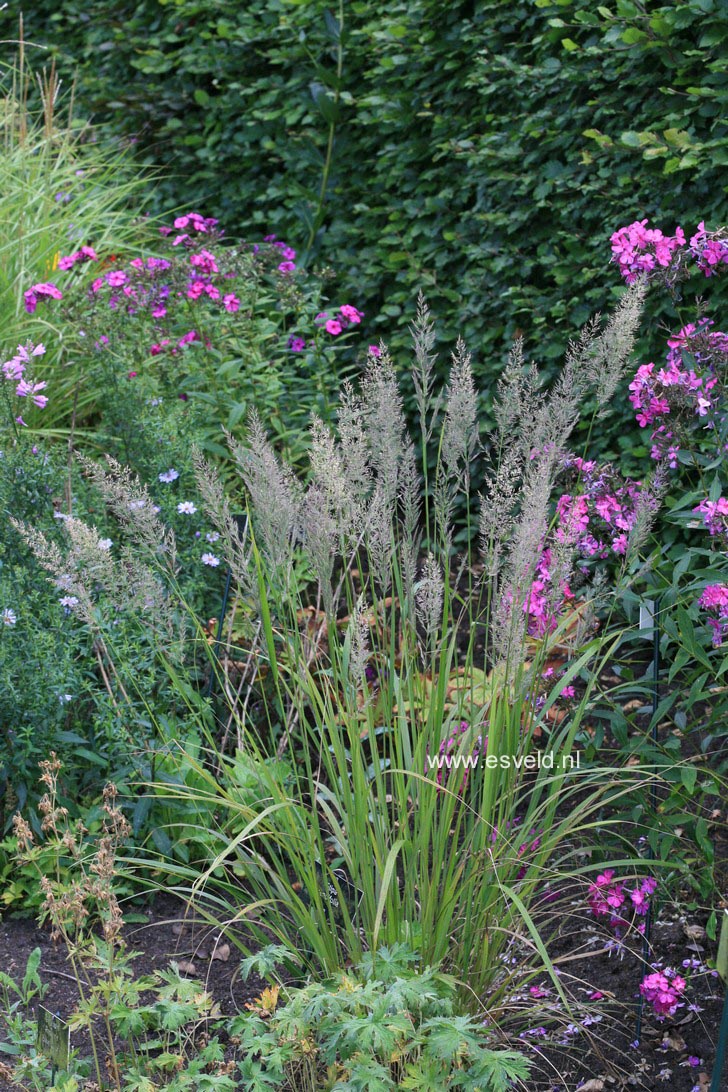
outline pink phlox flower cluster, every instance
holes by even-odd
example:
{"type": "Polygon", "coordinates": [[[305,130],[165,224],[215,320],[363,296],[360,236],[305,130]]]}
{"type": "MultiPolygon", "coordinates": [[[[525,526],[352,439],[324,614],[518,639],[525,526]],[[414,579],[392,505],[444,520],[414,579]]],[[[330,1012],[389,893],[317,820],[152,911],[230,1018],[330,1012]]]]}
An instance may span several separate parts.
{"type": "Polygon", "coordinates": [[[190,258],[190,264],[204,274],[220,273],[215,257],[207,249],[203,249],[198,253],[192,254],[190,258]]]}
{"type": "Polygon", "coordinates": [[[319,326],[323,325],[327,332],[334,337],[340,335],[349,325],[358,325],[365,314],[351,305],[342,305],[332,316],[327,312],[322,312],[317,315],[314,321],[319,326]]]}
{"type": "Polygon", "coordinates": [[[562,494],[556,505],[557,525],[555,533],[556,540],[570,544],[581,557],[604,559],[611,554],[625,555],[628,544],[628,536],[636,521],[640,492],[639,483],[621,477],[610,464],[600,465],[592,461],[568,455],[564,461],[565,469],[576,473],[580,493],[574,497],[571,493],[562,494]]]}
{"type": "Polygon", "coordinates": [[[126,284],[128,280],[127,274],[123,270],[117,269],[111,271],[105,275],[106,283],[111,287],[120,287],[126,284]]]}
{"type": "Polygon", "coordinates": [[[709,232],[702,221],[687,245],[683,229],[677,226],[673,236],[666,236],[658,229],[647,228],[648,220],[644,219],[621,228],[614,232],[611,237],[612,261],[617,264],[626,283],[632,283],[640,276],[650,276],[676,266],[678,274],[691,261],[695,262],[699,271],[708,278],[718,272],[721,266],[728,263],[728,244],[722,232],[709,232]]]}
{"type": "Polygon", "coordinates": [[[678,1009],[682,1007],[681,1001],[687,984],[683,978],[670,968],[666,967],[664,971],[654,971],[645,977],[639,987],[641,994],[653,1007],[656,1016],[662,1021],[667,1016],[674,1016],[678,1009]]]}
{"type": "Polygon", "coordinates": [[[24,293],[24,303],[27,314],[33,314],[37,307],[39,300],[46,298],[50,298],[58,300],[62,299],[63,295],[56,285],[51,282],[42,282],[34,285],[24,293]]]}
{"type": "Polygon", "coordinates": [[[717,273],[719,265],[728,263],[728,242],[714,233],[710,233],[706,231],[704,222],[699,222],[697,231],[690,239],[690,249],[697,262],[699,268],[707,278],[717,273]]]}
{"type": "MultiPolygon", "coordinates": [[[[626,888],[626,881],[615,879],[614,869],[607,869],[590,884],[588,891],[589,908],[595,917],[606,917],[617,935],[621,935],[622,930],[630,925],[630,919],[624,916],[631,903],[632,915],[645,916],[649,908],[649,899],[656,889],[657,885],[655,878],[647,877],[632,889],[626,888]]],[[[639,923],[637,929],[639,933],[644,933],[644,923],[639,923]]]]}
{"type": "Polygon", "coordinates": [[[701,514],[705,525],[711,536],[722,536],[728,538],[728,498],[720,497],[714,502],[706,498],[693,508],[693,512],[701,514]]]}
{"type": "Polygon", "coordinates": [[[69,255],[60,257],[58,264],[59,269],[65,271],[71,268],[76,264],[88,261],[97,261],[98,257],[94,249],[90,246],[84,245],[78,250],[69,255]]]}
{"type": "MultiPolygon", "coordinates": [[[[211,232],[218,225],[219,221],[213,218],[203,216],[196,212],[191,212],[176,218],[173,222],[173,227],[178,231],[182,231],[189,230],[203,234],[211,232]]],[[[167,235],[172,233],[172,229],[165,228],[160,230],[160,233],[167,235]]]]}
{"type": "Polygon", "coordinates": [[[632,283],[642,274],[648,274],[657,267],[668,267],[676,250],[686,244],[685,236],[682,228],[676,227],[674,236],[666,236],[658,229],[647,229],[648,219],[633,223],[614,232],[611,237],[612,260],[618,264],[623,277],[628,283],[632,283]]]}
{"type": "Polygon", "coordinates": [[[220,298],[220,291],[214,284],[200,280],[194,280],[189,286],[186,293],[188,299],[194,301],[200,298],[203,294],[208,296],[211,300],[216,300],[220,298]]]}
{"type": "Polygon", "coordinates": [[[653,362],[639,366],[629,387],[631,404],[636,411],[636,419],[641,428],[652,427],[652,459],[666,459],[671,467],[676,467],[680,443],[675,430],[681,427],[694,427],[695,418],[707,418],[706,427],[714,427],[714,418],[720,403],[716,370],[728,357],[728,335],[720,331],[710,331],[711,320],[703,319],[696,324],[689,324],[668,339],[667,365],[657,370],[653,362]]]}
{"type": "Polygon", "coordinates": [[[715,584],[706,586],[702,593],[698,602],[700,607],[711,615],[707,620],[708,624],[713,630],[712,644],[717,648],[728,639],[728,584],[715,584]]]}
{"type": "Polygon", "coordinates": [[[147,271],[154,274],[165,271],[171,268],[171,262],[166,259],[151,256],[146,259],[136,258],[130,260],[129,265],[138,272],[142,272],[147,271]]]}
{"type": "Polygon", "coordinates": [[[552,574],[552,551],[547,546],[542,552],[537,565],[535,576],[522,608],[528,617],[528,631],[531,636],[542,637],[556,629],[559,614],[567,600],[573,599],[573,595],[566,581],[562,581],[558,591],[554,588],[552,574]]]}

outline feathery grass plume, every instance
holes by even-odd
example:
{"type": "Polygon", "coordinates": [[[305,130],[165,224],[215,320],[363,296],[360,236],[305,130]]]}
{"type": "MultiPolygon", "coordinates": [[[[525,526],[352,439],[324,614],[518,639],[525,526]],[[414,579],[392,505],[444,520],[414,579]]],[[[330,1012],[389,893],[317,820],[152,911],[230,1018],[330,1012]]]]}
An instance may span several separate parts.
{"type": "Polygon", "coordinates": [[[91,620],[93,604],[88,592],[76,567],[67,557],[58,544],[49,540],[45,534],[32,526],[10,517],[10,523],[19,533],[39,563],[53,578],[53,582],[58,589],[78,600],[78,613],[85,620],[91,620]]]}
{"type": "Polygon", "coordinates": [[[370,653],[370,633],[368,621],[368,612],[363,595],[360,595],[348,623],[345,641],[345,647],[349,650],[348,661],[348,669],[349,679],[357,690],[364,689],[366,669],[370,653]]]}
{"type": "Polygon", "coordinates": [[[457,485],[462,482],[463,491],[468,495],[470,480],[470,464],[476,452],[478,443],[477,396],[472,373],[471,354],[467,352],[464,342],[458,338],[456,352],[452,354],[452,365],[448,387],[442,443],[442,459],[450,477],[457,485]]]}
{"type": "Polygon", "coordinates": [[[311,448],[310,453],[311,477],[325,498],[332,518],[339,532],[339,546],[343,550],[353,534],[359,531],[363,517],[363,496],[357,494],[357,482],[348,481],[343,455],[333,435],[318,416],[314,415],[311,427],[311,448]]]}
{"type": "Polygon", "coordinates": [[[415,449],[411,441],[406,444],[401,468],[400,479],[399,501],[401,516],[400,564],[406,608],[409,612],[410,622],[414,628],[415,622],[415,608],[414,591],[417,561],[420,545],[419,523],[421,511],[421,482],[417,469],[415,449]]]}
{"type": "Polygon", "coordinates": [[[629,568],[643,546],[655,521],[669,482],[669,471],[666,462],[661,462],[641,486],[636,498],[634,523],[628,534],[626,551],[623,563],[625,571],[629,568]]]}
{"type": "Polygon", "coordinates": [[[106,467],[78,453],[76,457],[80,463],[87,478],[99,491],[107,508],[135,544],[161,560],[164,558],[171,571],[176,571],[176,544],[173,531],[165,526],[158,516],[152,499],[146,487],[134,473],[109,455],[105,455],[106,467]]]}
{"type": "Polygon", "coordinates": [[[391,358],[385,349],[379,358],[369,358],[362,384],[362,395],[364,406],[364,420],[370,465],[385,498],[390,505],[394,505],[398,492],[399,473],[404,451],[404,439],[406,428],[402,397],[391,358]]]}
{"type": "Polygon", "coordinates": [[[634,346],[647,288],[647,278],[639,278],[624,292],[601,334],[595,341],[587,355],[585,366],[585,375],[596,397],[600,417],[604,416],[623,377],[634,346]]]}
{"type": "Polygon", "coordinates": [[[237,523],[232,514],[221,477],[217,471],[204,457],[199,448],[193,446],[192,457],[195,479],[202,501],[203,507],[211,522],[220,535],[220,550],[232,573],[237,585],[247,596],[257,602],[257,583],[251,560],[251,546],[246,532],[241,539],[237,523]]]}
{"type": "Polygon", "coordinates": [[[479,521],[480,551],[485,564],[485,574],[493,581],[500,572],[505,544],[509,541],[513,530],[523,466],[519,443],[510,443],[505,450],[495,467],[488,475],[485,487],[485,493],[480,495],[480,517],[479,521]]]}
{"type": "Polygon", "coordinates": [[[494,410],[496,425],[495,451],[497,457],[510,446],[517,444],[525,460],[529,456],[533,443],[537,417],[545,398],[538,370],[534,363],[526,364],[523,353],[523,339],[516,339],[510,351],[506,366],[497,386],[497,394],[494,410]]]}
{"type": "Polygon", "coordinates": [[[519,652],[524,646],[528,616],[522,608],[528,599],[537,564],[542,551],[549,524],[549,507],[555,474],[552,460],[547,452],[534,457],[526,469],[520,495],[520,510],[514,522],[511,539],[507,547],[502,580],[499,589],[501,608],[496,612],[495,623],[492,628],[493,648],[497,660],[509,663],[516,669],[519,652]]]}
{"type": "Polygon", "coordinates": [[[349,380],[345,380],[340,395],[337,417],[341,456],[346,484],[357,505],[363,505],[372,490],[373,478],[367,441],[366,410],[363,398],[357,393],[349,380]]]}
{"type": "Polygon", "coordinates": [[[536,369],[532,366],[527,368],[524,360],[522,339],[517,339],[511,349],[506,367],[498,382],[496,400],[493,408],[496,424],[495,434],[489,450],[489,461],[484,492],[480,498],[480,548],[486,573],[493,582],[500,570],[504,546],[511,537],[517,511],[519,488],[525,462],[529,455],[528,432],[523,420],[528,406],[530,414],[541,396],[536,369]]]}
{"type": "Polygon", "coordinates": [[[105,633],[121,612],[139,613],[144,619],[145,628],[152,633],[158,646],[178,664],[184,659],[186,633],[184,627],[177,629],[174,603],[158,573],[140,559],[134,546],[123,546],[116,557],[101,545],[98,531],[77,518],[67,517],[62,523],[70,541],[70,548],[65,552],[41,533],[16,521],[12,522],[41,564],[51,575],[56,586],[78,601],[71,609],[95,633],[105,633]]]}
{"type": "Polygon", "coordinates": [[[435,378],[434,367],[437,357],[432,351],[436,341],[435,325],[422,291],[418,293],[416,316],[410,328],[414,349],[415,363],[412,369],[412,376],[423,444],[426,446],[432,436],[437,418],[443,401],[444,394],[442,390],[433,399],[433,390],[435,378]]]}
{"type": "Polygon", "coordinates": [[[327,497],[317,484],[312,483],[306,492],[301,509],[301,528],[303,549],[309,559],[317,581],[319,597],[329,618],[334,618],[335,606],[333,598],[332,581],[338,534],[337,522],[331,513],[327,497]]]}
{"type": "Polygon", "coordinates": [[[235,461],[240,469],[250,497],[256,532],[262,544],[263,551],[273,568],[290,576],[293,549],[300,535],[300,509],[303,490],[292,469],[279,461],[256,412],[252,411],[249,417],[248,443],[246,447],[228,435],[228,442],[235,461]]]}
{"type": "MultiPolygon", "coordinates": [[[[444,597],[444,579],[442,570],[432,553],[428,553],[427,557],[422,567],[421,577],[415,588],[418,621],[425,633],[427,644],[431,652],[434,648],[439,627],[442,623],[442,617],[444,597]]],[[[426,654],[426,649],[420,649],[424,659],[426,654]]]]}
{"type": "Polygon", "coordinates": [[[372,574],[379,586],[382,596],[386,596],[391,586],[392,572],[391,564],[396,542],[396,532],[394,522],[395,511],[384,491],[377,485],[369,504],[367,515],[364,542],[371,566],[372,574]]]}

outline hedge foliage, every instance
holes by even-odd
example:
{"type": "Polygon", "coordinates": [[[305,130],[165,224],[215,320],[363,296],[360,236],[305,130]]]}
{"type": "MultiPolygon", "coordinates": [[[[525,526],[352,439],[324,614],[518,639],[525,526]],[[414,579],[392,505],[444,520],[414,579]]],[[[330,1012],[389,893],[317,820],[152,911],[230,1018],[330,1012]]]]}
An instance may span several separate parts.
{"type": "Polygon", "coordinates": [[[473,351],[480,382],[493,382],[515,333],[542,359],[559,357],[567,337],[620,289],[615,270],[608,265],[610,233],[625,222],[644,217],[669,232],[678,221],[689,231],[699,218],[716,227],[725,201],[728,157],[728,75],[723,64],[728,36],[728,9],[718,0],[610,0],[600,7],[592,0],[344,0],[207,0],[36,0],[26,19],[26,38],[47,44],[65,69],[78,65],[80,105],[116,134],[137,137],[142,160],[165,163],[171,171],[158,198],[218,216],[239,233],[277,231],[314,261],[338,268],[351,300],[366,311],[368,340],[405,338],[417,289],[424,289],[446,344],[461,333],[473,351]],[[544,340],[544,331],[555,327],[560,335],[544,340]]]}

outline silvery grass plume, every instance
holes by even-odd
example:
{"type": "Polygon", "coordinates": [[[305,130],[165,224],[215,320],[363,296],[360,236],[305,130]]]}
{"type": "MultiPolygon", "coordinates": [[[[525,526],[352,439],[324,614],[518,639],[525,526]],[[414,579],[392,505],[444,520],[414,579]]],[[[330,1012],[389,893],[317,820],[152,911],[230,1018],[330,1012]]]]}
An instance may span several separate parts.
{"type": "Polygon", "coordinates": [[[669,482],[669,470],[667,462],[664,461],[657,466],[652,474],[642,485],[636,499],[634,523],[628,535],[627,546],[623,563],[623,571],[626,572],[637,558],[639,552],[646,542],[659,510],[669,482]]]}
{"type": "Polygon", "coordinates": [[[285,583],[290,583],[293,548],[301,536],[301,505],[303,490],[292,469],[279,461],[256,412],[250,413],[247,444],[241,444],[228,435],[229,446],[246,485],[255,519],[254,526],[264,554],[272,570],[281,575],[285,583]]]}
{"type": "Polygon", "coordinates": [[[400,468],[404,457],[406,427],[402,397],[391,358],[385,349],[379,358],[369,356],[362,384],[363,418],[368,451],[369,464],[378,486],[388,504],[394,507],[398,493],[400,468]]]}
{"type": "Polygon", "coordinates": [[[420,549],[421,479],[417,469],[415,448],[411,441],[406,446],[400,476],[399,506],[401,514],[401,526],[400,561],[405,602],[404,609],[408,614],[413,629],[416,623],[415,610],[415,586],[417,561],[420,549]]]}
{"type": "Polygon", "coordinates": [[[470,466],[478,448],[478,400],[472,372],[471,357],[462,340],[458,339],[456,350],[452,357],[452,366],[447,390],[445,416],[442,444],[442,460],[451,480],[468,494],[470,481],[470,466]]]}
{"type": "Polygon", "coordinates": [[[647,290],[647,279],[638,280],[623,294],[600,336],[594,340],[586,359],[586,377],[594,392],[599,409],[599,416],[604,416],[623,378],[633,350],[647,290]]]}
{"type": "Polygon", "coordinates": [[[494,583],[499,575],[507,546],[513,536],[518,507],[522,477],[530,456],[530,438],[533,434],[537,412],[544,396],[540,387],[538,374],[534,365],[526,366],[523,353],[523,342],[519,339],[513,344],[505,371],[498,382],[494,412],[496,428],[489,450],[489,464],[484,492],[481,496],[480,531],[480,545],[485,564],[485,573],[494,583]]]}
{"type": "Polygon", "coordinates": [[[334,594],[332,584],[335,559],[340,532],[335,518],[331,512],[327,497],[315,483],[308,487],[301,509],[301,528],[302,546],[309,559],[317,581],[318,593],[318,600],[323,603],[324,610],[329,617],[334,617],[334,594]]]}
{"type": "Polygon", "coordinates": [[[366,409],[363,397],[356,392],[350,381],[346,380],[343,384],[339,399],[339,408],[337,413],[340,455],[346,486],[356,505],[363,507],[373,486],[373,476],[369,458],[366,423],[366,409]]]}
{"type": "Polygon", "coordinates": [[[97,635],[106,634],[106,644],[113,625],[122,612],[143,616],[146,630],[154,635],[155,643],[176,661],[181,662],[184,655],[185,637],[183,628],[179,628],[175,601],[170,596],[159,573],[140,559],[138,546],[126,545],[117,550],[115,555],[95,528],[72,516],[66,516],[63,525],[69,539],[69,548],[65,551],[41,532],[17,521],[12,521],[42,566],[50,575],[55,586],[64,592],[61,602],[71,610],[97,635]]]}
{"type": "Polygon", "coordinates": [[[232,514],[222,481],[215,468],[208,463],[198,448],[192,447],[192,459],[196,483],[202,501],[203,509],[220,536],[220,549],[237,585],[250,598],[257,599],[257,584],[252,563],[251,545],[246,522],[242,535],[232,514]]]}
{"type": "Polygon", "coordinates": [[[452,512],[455,496],[461,489],[467,501],[470,491],[470,468],[478,447],[477,394],[472,376],[471,358],[462,340],[458,339],[456,350],[452,355],[452,366],[446,392],[445,413],[435,486],[434,500],[435,518],[442,542],[449,545],[452,534],[452,512]]]}
{"type": "Polygon", "coordinates": [[[110,456],[105,456],[105,466],[77,453],[77,458],[87,479],[98,489],[107,508],[123,529],[132,543],[164,562],[172,572],[176,572],[176,544],[173,531],[165,526],[159,518],[152,499],[146,487],[132,471],[110,456]]]}
{"type": "Polygon", "coordinates": [[[368,613],[364,597],[360,594],[348,623],[345,641],[345,648],[348,652],[348,670],[349,678],[356,690],[361,691],[365,690],[365,674],[370,652],[370,633],[368,621],[368,613]]]}
{"type": "Polygon", "coordinates": [[[438,631],[443,620],[442,616],[444,599],[444,579],[442,570],[432,553],[429,553],[423,565],[420,579],[415,588],[417,608],[417,619],[425,635],[427,648],[420,647],[422,657],[425,662],[428,654],[435,646],[438,631]]]}
{"type": "Polygon", "coordinates": [[[433,351],[436,339],[435,326],[422,291],[418,293],[416,318],[410,329],[413,342],[415,361],[412,371],[412,376],[423,444],[425,448],[433,436],[434,428],[442,405],[444,394],[441,390],[435,397],[433,391],[435,379],[434,366],[437,358],[433,351]]]}
{"type": "MultiPolygon", "coordinates": [[[[336,438],[315,414],[311,426],[311,444],[310,453],[311,479],[315,486],[325,498],[329,513],[339,533],[338,544],[341,553],[345,552],[348,544],[357,537],[364,518],[366,502],[371,486],[365,442],[358,448],[355,460],[357,471],[351,478],[348,472],[351,468],[344,452],[343,444],[337,445],[336,438]]],[[[363,441],[363,429],[360,435],[363,441]]]]}

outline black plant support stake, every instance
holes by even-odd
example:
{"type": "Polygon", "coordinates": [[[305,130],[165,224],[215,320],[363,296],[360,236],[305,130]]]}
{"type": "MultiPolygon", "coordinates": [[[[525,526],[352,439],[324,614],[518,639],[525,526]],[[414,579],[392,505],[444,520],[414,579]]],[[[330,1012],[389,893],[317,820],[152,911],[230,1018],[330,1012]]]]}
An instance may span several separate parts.
{"type": "MultiPolygon", "coordinates": [[[[653,653],[652,664],[652,738],[653,746],[656,750],[658,740],[657,711],[659,702],[660,642],[659,623],[659,599],[652,601],[646,601],[644,605],[645,612],[651,616],[653,653]]],[[[642,961],[643,967],[647,965],[649,953],[653,913],[652,909],[653,899],[650,898],[647,908],[642,948],[642,961]]],[[[636,1021],[635,1043],[639,1045],[641,1034],[644,1004],[644,998],[641,992],[638,997],[636,1021]]],[[[653,777],[650,794],[650,799],[652,815],[656,814],[657,800],[657,786],[653,777]]],[[[654,860],[654,849],[649,841],[647,857],[649,861],[654,860]]]]}

